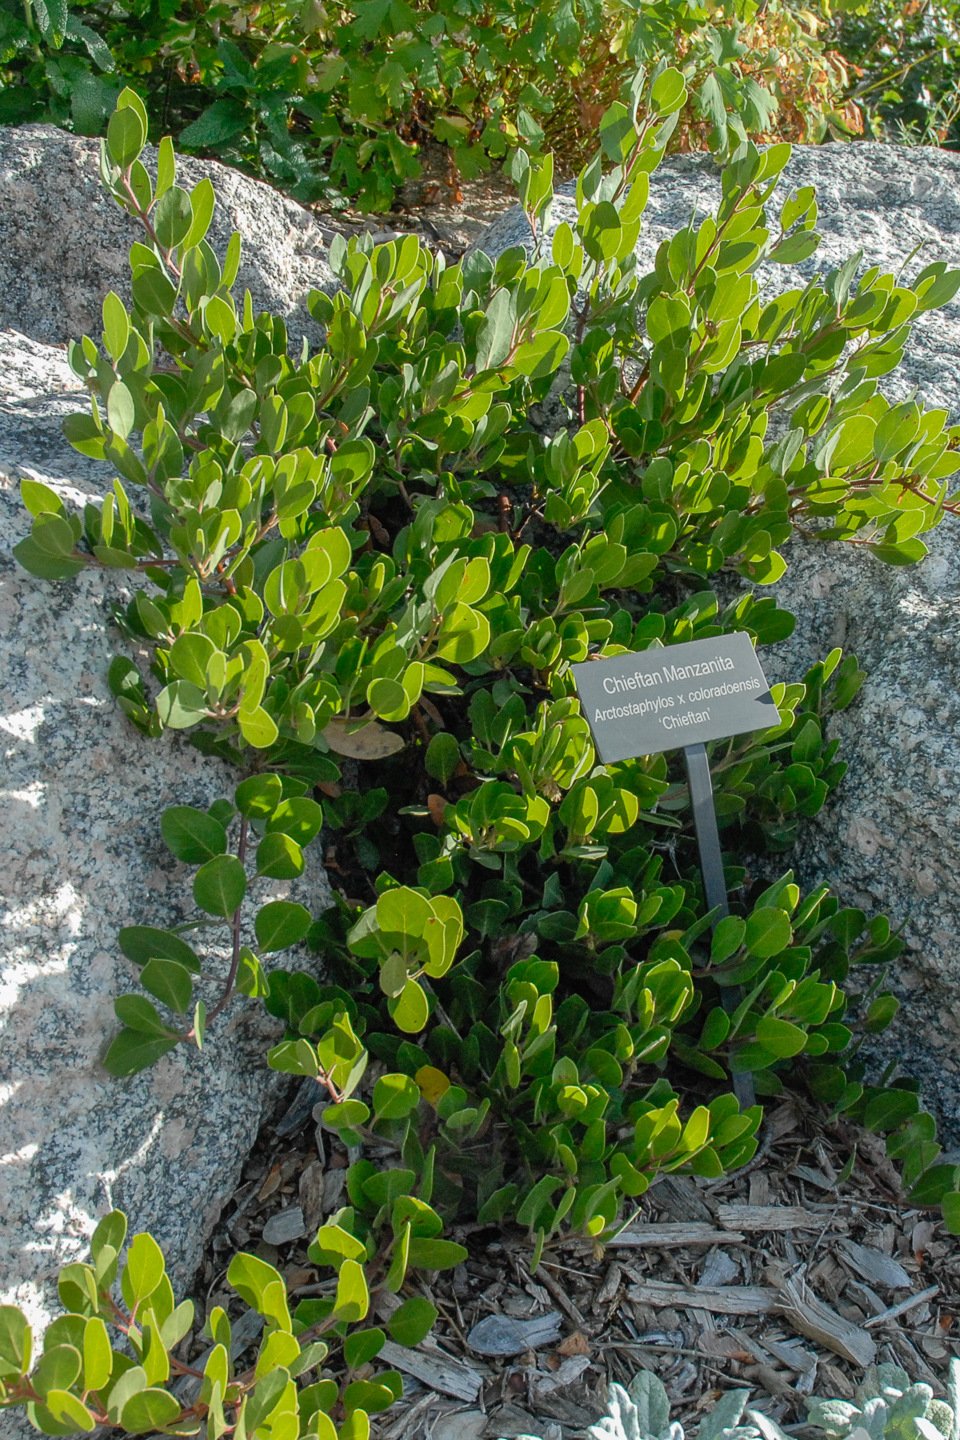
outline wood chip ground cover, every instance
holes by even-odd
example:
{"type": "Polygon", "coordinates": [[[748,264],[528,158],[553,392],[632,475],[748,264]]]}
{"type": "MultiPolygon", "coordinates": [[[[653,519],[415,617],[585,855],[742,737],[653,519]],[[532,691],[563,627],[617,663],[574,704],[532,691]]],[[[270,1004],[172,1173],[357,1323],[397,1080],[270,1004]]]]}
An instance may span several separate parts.
{"type": "MultiPolygon", "coordinates": [[[[575,1242],[549,1249],[536,1274],[529,1271],[527,1237],[475,1225],[454,1232],[470,1251],[469,1261],[424,1289],[441,1311],[434,1334],[414,1352],[393,1346],[387,1360],[406,1376],[404,1399],[374,1425],[376,1440],[486,1440],[531,1432],[550,1440],[578,1440],[601,1409],[608,1380],[628,1381],[640,1366],[655,1370],[669,1391],[676,1417],[689,1427],[725,1388],[749,1386],[759,1407],[787,1425],[803,1419],[806,1395],[851,1396],[867,1363],[889,1361],[941,1391],[949,1357],[960,1354],[960,1245],[929,1212],[907,1207],[880,1139],[845,1127],[826,1127],[818,1117],[790,1102],[767,1113],[759,1155],[739,1173],[710,1183],[683,1176],[664,1177],[644,1198],[637,1218],[602,1256],[575,1242]]],[[[237,1309],[225,1282],[226,1265],[236,1249],[252,1250],[282,1270],[294,1301],[330,1290],[333,1276],[312,1266],[305,1251],[319,1224],[343,1203],[348,1156],[318,1122],[321,1110],[307,1080],[274,1125],[266,1127],[208,1247],[197,1314],[218,1303],[237,1309]]]]}

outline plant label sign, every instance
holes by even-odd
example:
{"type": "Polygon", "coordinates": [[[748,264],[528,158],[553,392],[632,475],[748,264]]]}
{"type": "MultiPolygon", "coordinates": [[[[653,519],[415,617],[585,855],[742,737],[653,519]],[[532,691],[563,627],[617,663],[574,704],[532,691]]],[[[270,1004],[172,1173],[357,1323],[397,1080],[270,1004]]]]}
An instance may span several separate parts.
{"type": "Polygon", "coordinates": [[[605,763],[701,744],[713,740],[774,727],[780,718],[748,633],[738,633],[579,663],[571,667],[584,714],[590,725],[600,759],[605,763]]]}

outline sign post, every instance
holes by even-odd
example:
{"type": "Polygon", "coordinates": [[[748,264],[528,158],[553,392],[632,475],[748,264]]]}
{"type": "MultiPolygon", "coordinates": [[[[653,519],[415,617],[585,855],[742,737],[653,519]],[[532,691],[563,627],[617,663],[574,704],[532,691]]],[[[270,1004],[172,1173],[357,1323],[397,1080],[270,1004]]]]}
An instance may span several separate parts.
{"type": "MultiPolygon", "coordinates": [[[[774,727],[780,718],[750,638],[744,631],[708,639],[582,662],[571,667],[584,714],[590,725],[600,759],[605,763],[681,748],[684,753],[706,902],[720,918],[729,912],[711,777],[705,745],[708,741],[774,727]]],[[[733,1076],[734,1092],[742,1107],[754,1104],[754,1088],[750,1075],[733,1076]]],[[[736,989],[724,989],[725,1003],[734,1009],[739,997],[736,989]]]]}

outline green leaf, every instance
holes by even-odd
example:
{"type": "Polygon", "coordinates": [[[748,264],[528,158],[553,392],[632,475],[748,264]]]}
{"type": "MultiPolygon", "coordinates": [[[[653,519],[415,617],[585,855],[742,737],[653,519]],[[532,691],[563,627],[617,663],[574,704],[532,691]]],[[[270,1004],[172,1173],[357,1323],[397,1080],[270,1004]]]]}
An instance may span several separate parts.
{"type": "Polygon", "coordinates": [[[68,13],[67,0],[33,0],[33,10],[36,21],[45,40],[55,48],[59,49],[62,44],[68,24],[68,13]]]}
{"type": "Polygon", "coordinates": [[[268,953],[288,948],[304,939],[310,928],[312,921],[309,910],[303,904],[281,900],[264,904],[255,917],[255,933],[259,947],[268,953]]]}
{"type": "Polygon", "coordinates": [[[20,482],[20,495],[26,509],[34,517],[44,513],[51,513],[65,515],[65,509],[62,499],[52,488],[39,481],[24,478],[20,482]]]}
{"type": "Polygon", "coordinates": [[[328,1222],[320,1227],[314,1240],[308,1248],[308,1255],[314,1263],[339,1268],[344,1259],[360,1260],[366,1256],[366,1248],[363,1242],[339,1225],[328,1222]]]}
{"type": "Polygon", "coordinates": [[[193,887],[194,898],[198,906],[210,914],[226,918],[231,917],[241,904],[246,892],[246,878],[243,866],[235,856],[220,855],[203,865],[195,876],[193,887]]]}
{"type": "Polygon", "coordinates": [[[187,192],[174,184],[160,199],[154,212],[154,227],[159,244],[165,249],[171,249],[180,244],[188,234],[193,220],[193,214],[190,197],[187,192]]]}
{"type": "Polygon", "coordinates": [[[104,340],[109,354],[115,360],[119,360],[125,351],[130,333],[130,323],[126,308],[118,295],[111,290],[103,300],[102,311],[104,340]]]}
{"type": "Polygon", "coordinates": [[[267,749],[275,743],[279,735],[278,727],[270,714],[261,705],[249,710],[241,708],[236,718],[243,738],[255,749],[267,749]]]}
{"type": "Polygon", "coordinates": [[[478,333],[475,364],[477,371],[498,368],[506,361],[510,353],[516,321],[516,301],[508,290],[501,288],[495,292],[487,308],[485,316],[478,333]]]}
{"type": "Polygon", "coordinates": [[[376,1120],[404,1119],[419,1107],[421,1097],[419,1088],[411,1077],[397,1073],[383,1075],[376,1082],[373,1095],[373,1108],[376,1120]]]}
{"type": "Polygon", "coordinates": [[[408,1262],[412,1267],[437,1270],[453,1268],[466,1260],[469,1254],[465,1247],[455,1242],[441,1239],[430,1239],[411,1237],[408,1262]]]}
{"type": "Polygon", "coordinates": [[[258,846],[256,858],[257,874],[269,878],[290,879],[298,877],[303,872],[305,864],[302,849],[291,837],[285,834],[267,834],[258,846]]]}
{"type": "Polygon", "coordinates": [[[140,979],[145,989],[177,1013],[185,1014],[191,1005],[193,985],[189,971],[174,961],[159,959],[150,959],[141,972],[140,979]]]}
{"type": "Polygon", "coordinates": [[[410,710],[410,703],[402,684],[395,680],[384,677],[380,677],[373,680],[367,688],[367,701],[374,713],[381,718],[394,721],[404,719],[410,710]]]}
{"type": "Polygon", "coordinates": [[[820,236],[813,230],[802,230],[792,234],[769,252],[768,259],[781,264],[796,264],[806,259],[816,251],[820,242],[820,236]]]}
{"type": "Polygon", "coordinates": [[[443,784],[448,783],[461,761],[460,748],[454,736],[441,730],[431,738],[424,757],[424,765],[428,774],[443,784]]]}
{"type": "Polygon", "coordinates": [[[283,786],[280,777],[275,774],[261,774],[250,777],[237,786],[235,793],[235,804],[241,813],[251,819],[264,819],[272,814],[282,799],[283,786]]]}
{"type": "Polygon", "coordinates": [[[719,920],[714,930],[711,943],[711,962],[719,966],[732,957],[740,948],[743,943],[746,932],[745,922],[738,916],[725,916],[719,920]]]}
{"type": "Polygon", "coordinates": [[[241,1252],[233,1257],[227,1271],[227,1281],[245,1302],[259,1313],[278,1322],[280,1328],[289,1331],[291,1327],[284,1282],[278,1271],[262,1259],[249,1253],[241,1252]]]}
{"type": "Polygon", "coordinates": [[[238,135],[246,126],[246,114],[240,101],[224,98],[215,101],[204,110],[197,119],[181,130],[178,138],[181,148],[190,149],[218,148],[238,135]]]}
{"type": "Polygon", "coordinates": [[[150,1036],[170,1037],[172,1033],[171,1027],[162,1020],[155,1006],[142,995],[126,994],[115,998],[114,1008],[118,1018],[128,1028],[150,1036]]]}
{"type": "Polygon", "coordinates": [[[158,268],[145,266],[135,272],[131,284],[132,295],[135,305],[147,315],[165,317],[171,315],[175,306],[177,297],[177,288],[166,274],[158,268]]]}
{"type": "Polygon", "coordinates": [[[953,1190],[942,1197],[941,1206],[944,1223],[949,1233],[960,1236],[960,1191],[953,1190]]]}
{"type": "Polygon", "coordinates": [[[398,1028],[409,1034],[417,1033],[424,1029],[429,1018],[429,1004],[423,988],[416,979],[410,978],[406,982],[399,996],[395,999],[388,1000],[388,1009],[398,1028]]]}
{"type": "Polygon", "coordinates": [[[512,363],[517,372],[533,380],[538,380],[553,374],[559,369],[569,350],[570,344],[568,337],[560,332],[549,330],[540,333],[518,347],[512,363]]]}
{"type": "Polygon", "coordinates": [[[431,1331],[438,1315],[438,1310],[431,1302],[421,1297],[411,1297],[400,1305],[389,1317],[387,1322],[390,1335],[395,1342],[409,1348],[419,1345],[431,1331]]]}
{"type": "Polygon", "coordinates": [[[400,886],[386,890],[379,898],[375,908],[377,926],[384,932],[412,937],[421,937],[434,913],[429,901],[410,887],[400,886]]]}
{"type": "Polygon", "coordinates": [[[45,1434],[74,1435],[78,1432],[87,1433],[95,1429],[96,1422],[90,1410],[77,1396],[66,1390],[60,1389],[52,1389],[47,1392],[42,1406],[37,1406],[36,1410],[51,1417],[58,1428],[48,1425],[41,1426],[45,1434]]]}
{"type": "Polygon", "coordinates": [[[132,394],[124,383],[118,381],[111,386],[107,399],[107,418],[113,433],[122,440],[126,440],[133,428],[135,421],[135,407],[132,394]]]}
{"type": "Polygon", "coordinates": [[[776,1017],[764,1016],[758,1021],[756,1033],[757,1041],[779,1058],[788,1058],[801,1053],[805,1049],[807,1037],[803,1030],[792,1023],[776,1017]]]}
{"type": "Polygon", "coordinates": [[[301,847],[308,845],[320,831],[323,821],[322,808],[317,802],[306,797],[295,797],[283,801],[277,806],[267,823],[267,834],[282,834],[292,839],[301,847]]]}
{"type": "Polygon", "coordinates": [[[223,825],[205,812],[191,806],[174,806],[165,810],[161,818],[161,833],[167,846],[176,858],[189,864],[200,864],[224,853],[227,846],[227,836],[223,825]]]}
{"type": "Polygon", "coordinates": [[[161,198],[174,182],[176,171],[176,158],[172,138],[166,134],[161,140],[158,147],[156,191],[157,199],[161,198]]]}
{"type": "Polygon", "coordinates": [[[352,1332],[345,1340],[343,1349],[344,1359],[349,1368],[356,1370],[367,1364],[379,1354],[388,1338],[382,1329],[374,1328],[352,1332]]]}
{"type": "Polygon", "coordinates": [[[149,1387],[131,1396],[122,1408],[120,1422],[124,1430],[130,1434],[144,1433],[170,1424],[179,1416],[183,1407],[172,1394],[159,1388],[149,1387]]]}
{"type": "Polygon", "coordinates": [[[756,958],[768,958],[781,952],[790,945],[792,937],[790,918],[784,911],[774,907],[760,907],[747,918],[743,943],[748,953],[756,958]]]}
{"type": "Polygon", "coordinates": [[[188,631],[178,636],[171,647],[170,656],[171,665],[176,675],[194,685],[201,691],[206,691],[208,682],[208,669],[217,652],[217,648],[207,635],[194,631],[188,631]]]}
{"type": "Polygon", "coordinates": [[[122,928],[118,938],[122,953],[135,964],[142,966],[152,959],[162,959],[175,961],[194,974],[200,974],[201,964],[194,950],[174,932],[147,926],[131,926],[122,928]]]}
{"type": "Polygon", "coordinates": [[[139,1031],[124,1028],[110,1043],[103,1057],[103,1064],[108,1073],[116,1077],[129,1076],[147,1068],[178,1045],[177,1038],[151,1038],[139,1031]]]}
{"type": "Polygon", "coordinates": [[[589,256],[597,262],[612,260],[616,255],[620,242],[622,231],[620,216],[613,204],[606,200],[585,207],[581,215],[579,224],[583,246],[589,256]]]}
{"type": "Polygon", "coordinates": [[[49,551],[35,535],[31,535],[13,547],[13,555],[21,567],[36,578],[53,581],[73,578],[85,568],[83,561],[67,558],[60,553],[49,551]]]}
{"type": "Polygon", "coordinates": [[[475,659],[486,649],[490,639],[490,626],[486,616],[475,611],[460,602],[456,602],[444,612],[435,652],[436,658],[462,664],[466,664],[475,659]]]}
{"type": "Polygon", "coordinates": [[[179,680],[167,685],[159,694],[156,702],[157,712],[163,725],[171,729],[186,729],[206,718],[208,710],[207,696],[195,684],[183,680],[179,680]]]}
{"type": "Polygon", "coordinates": [[[113,1355],[105,1322],[99,1316],[92,1316],[86,1320],[83,1339],[83,1386],[86,1391],[97,1391],[105,1387],[109,1380],[113,1365],[113,1355]]]}
{"type": "MultiPolygon", "coordinates": [[[[199,245],[207,233],[215,209],[216,199],[214,188],[209,176],[204,176],[193,188],[190,194],[193,217],[190,229],[182,244],[184,250],[199,245]]],[[[185,132],[181,131],[180,137],[181,143],[185,132]]]]}
{"type": "Polygon", "coordinates": [[[320,1067],[315,1049],[305,1037],[300,1039],[282,1042],[269,1051],[268,1062],[271,1068],[283,1073],[306,1076],[315,1078],[319,1073],[320,1067]]]}
{"type": "Polygon", "coordinates": [[[140,116],[134,108],[129,106],[122,109],[117,109],[108,122],[106,142],[107,150],[112,161],[122,170],[127,169],[140,155],[146,142],[146,128],[140,116]]]}
{"type": "Polygon", "coordinates": [[[652,84],[650,94],[652,108],[659,116],[666,116],[682,108],[686,100],[686,87],[682,73],[678,69],[670,67],[662,71],[652,84]]]}

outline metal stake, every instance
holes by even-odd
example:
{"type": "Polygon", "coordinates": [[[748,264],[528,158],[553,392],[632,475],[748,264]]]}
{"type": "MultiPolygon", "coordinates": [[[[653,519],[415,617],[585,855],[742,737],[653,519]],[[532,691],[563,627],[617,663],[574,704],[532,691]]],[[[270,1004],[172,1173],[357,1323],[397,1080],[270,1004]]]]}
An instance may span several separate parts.
{"type": "MultiPolygon", "coordinates": [[[[706,900],[708,909],[717,911],[719,919],[729,914],[729,908],[709,765],[705,744],[698,743],[684,748],[683,753],[686,766],[706,900]]],[[[734,1093],[743,1110],[757,1103],[751,1074],[743,1073],[732,1076],[734,1093]]],[[[723,1006],[728,1012],[735,1009],[741,997],[740,987],[722,987],[723,1006]]]]}

